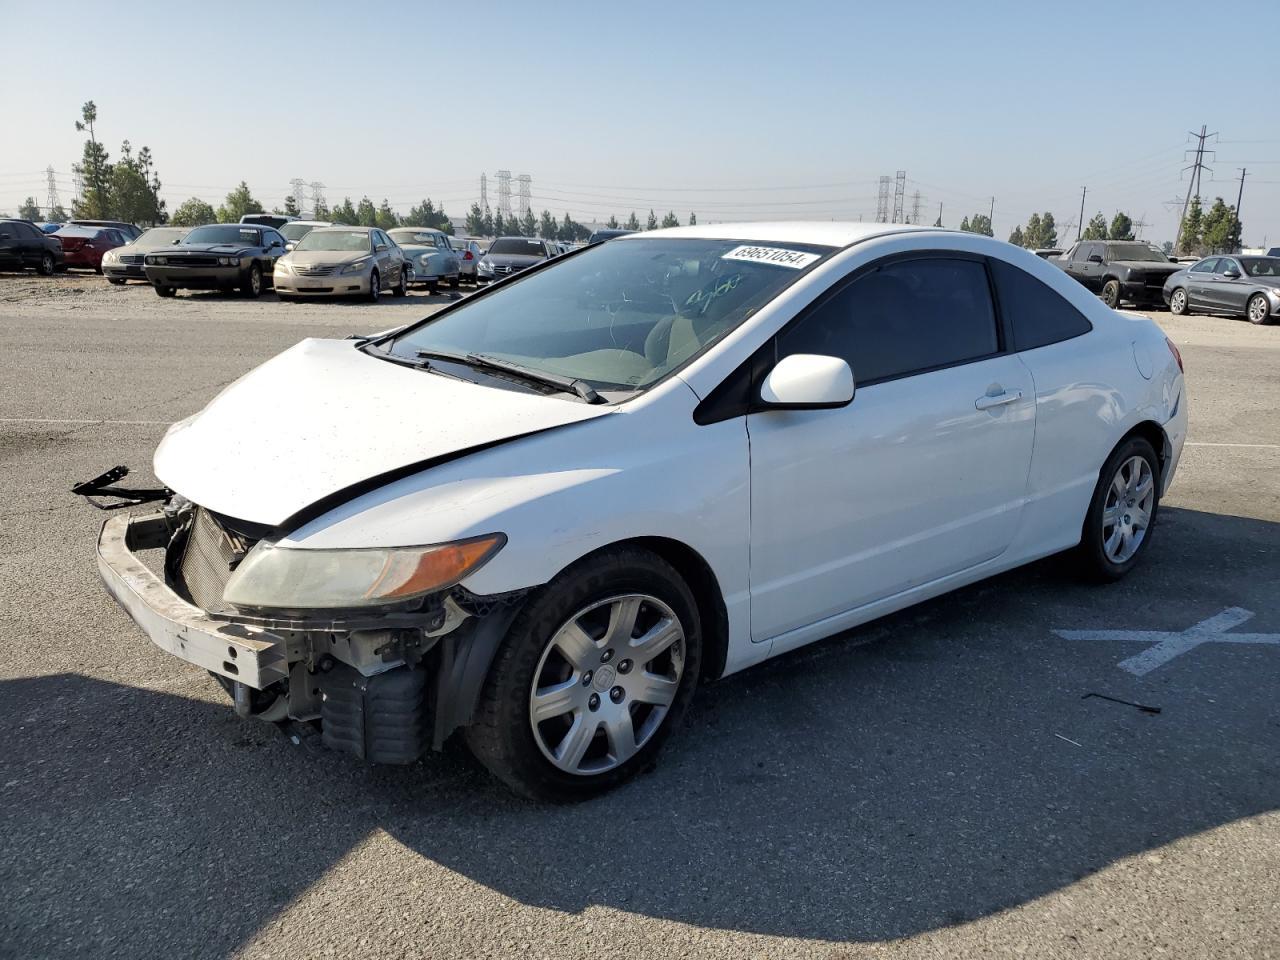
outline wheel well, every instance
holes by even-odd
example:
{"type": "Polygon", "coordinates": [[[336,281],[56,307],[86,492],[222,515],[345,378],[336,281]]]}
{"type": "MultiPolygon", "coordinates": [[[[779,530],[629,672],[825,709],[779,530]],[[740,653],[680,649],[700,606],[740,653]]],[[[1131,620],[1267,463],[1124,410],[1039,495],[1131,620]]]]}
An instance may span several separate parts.
{"type": "Polygon", "coordinates": [[[1136,425],[1126,433],[1116,445],[1116,448],[1133,436],[1140,436],[1148,441],[1156,452],[1159,462],[1162,479],[1171,453],[1171,448],[1166,434],[1162,427],[1154,421],[1148,420],[1136,425]]]}
{"type": "Polygon", "coordinates": [[[664,537],[640,537],[609,546],[632,545],[646,549],[658,555],[675,569],[687,583],[697,603],[699,616],[703,626],[703,648],[700,680],[717,680],[723,673],[727,655],[728,639],[728,623],[727,612],[720,587],[714,573],[703,557],[683,542],[664,537]]]}

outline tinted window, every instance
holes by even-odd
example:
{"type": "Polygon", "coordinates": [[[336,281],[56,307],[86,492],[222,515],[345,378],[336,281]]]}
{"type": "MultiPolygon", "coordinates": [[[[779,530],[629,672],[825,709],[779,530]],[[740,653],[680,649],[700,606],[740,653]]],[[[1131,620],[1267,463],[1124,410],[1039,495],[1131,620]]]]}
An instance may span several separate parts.
{"type": "Polygon", "coordinates": [[[892,263],[860,277],[780,336],[778,356],[806,353],[843,357],[849,364],[859,385],[977,359],[998,352],[997,327],[985,268],[981,263],[967,260],[927,259],[892,263]]]}
{"type": "Polygon", "coordinates": [[[1217,265],[1215,272],[1224,273],[1229,270],[1233,270],[1239,273],[1241,272],[1238,264],[1232,258],[1222,258],[1217,265]]]}
{"type": "Polygon", "coordinates": [[[1202,273],[1210,273],[1214,272],[1218,259],[1216,258],[1209,258],[1198,263],[1191,268],[1191,272],[1202,273]]]}
{"type": "Polygon", "coordinates": [[[497,239],[490,248],[489,253],[495,255],[519,255],[540,257],[545,255],[545,250],[541,242],[535,239],[519,238],[508,238],[497,239]]]}
{"type": "Polygon", "coordinates": [[[1013,348],[1018,351],[1028,350],[1076,337],[1091,330],[1092,326],[1086,317],[1055,291],[1025,271],[1013,265],[993,259],[990,264],[996,283],[1000,306],[1013,331],[1013,348]]]}

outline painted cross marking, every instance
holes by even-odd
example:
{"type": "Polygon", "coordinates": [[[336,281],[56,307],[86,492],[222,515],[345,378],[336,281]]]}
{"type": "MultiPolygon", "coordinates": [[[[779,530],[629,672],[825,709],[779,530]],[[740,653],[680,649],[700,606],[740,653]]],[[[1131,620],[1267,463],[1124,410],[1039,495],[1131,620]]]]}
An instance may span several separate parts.
{"type": "Polygon", "coordinates": [[[1280,634],[1246,633],[1226,633],[1231,629],[1244,623],[1254,616],[1253,612],[1233,606],[1181,632],[1125,630],[1056,630],[1052,631],[1063,639],[1074,640],[1124,641],[1150,644],[1145,650],[1121,662],[1117,666],[1137,676],[1142,676],[1205,643],[1259,644],[1280,646],[1280,634]]]}

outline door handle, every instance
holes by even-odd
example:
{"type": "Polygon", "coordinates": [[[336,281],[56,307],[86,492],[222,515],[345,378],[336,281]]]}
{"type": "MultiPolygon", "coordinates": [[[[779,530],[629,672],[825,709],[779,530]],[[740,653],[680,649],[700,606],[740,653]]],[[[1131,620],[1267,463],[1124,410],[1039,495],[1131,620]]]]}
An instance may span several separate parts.
{"type": "Polygon", "coordinates": [[[1020,400],[1023,395],[1021,391],[1015,391],[1011,392],[1003,392],[995,396],[987,395],[978,398],[975,402],[975,408],[979,410],[986,410],[1020,400]]]}

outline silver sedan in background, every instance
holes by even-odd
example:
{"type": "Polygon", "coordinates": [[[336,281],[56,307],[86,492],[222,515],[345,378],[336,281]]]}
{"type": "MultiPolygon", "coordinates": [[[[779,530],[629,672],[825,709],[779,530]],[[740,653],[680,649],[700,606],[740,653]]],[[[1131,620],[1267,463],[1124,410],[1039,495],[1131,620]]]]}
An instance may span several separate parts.
{"type": "Polygon", "coordinates": [[[121,285],[131,278],[148,283],[143,266],[145,254],[180,243],[192,230],[188,227],[155,227],[145,231],[132,242],[105,252],[101,264],[103,273],[112,284],[121,285]]]}
{"type": "Polygon", "coordinates": [[[421,227],[401,227],[390,231],[391,238],[401,247],[411,267],[409,282],[425,284],[429,293],[434,294],[438,292],[441,281],[447,281],[451,289],[457,289],[461,280],[461,259],[451,246],[449,236],[437,229],[421,227]]]}
{"type": "Polygon", "coordinates": [[[1163,286],[1163,298],[1173,314],[1183,315],[1195,312],[1244,316],[1254,324],[1263,325],[1280,318],[1280,257],[1226,255],[1206,257],[1190,267],[1171,274],[1163,286]]]}
{"type": "Polygon", "coordinates": [[[477,239],[469,237],[450,237],[450,244],[460,260],[460,280],[474,283],[476,279],[477,266],[485,251],[485,247],[477,239]]]}
{"type": "Polygon", "coordinates": [[[383,291],[391,290],[400,298],[407,294],[410,272],[402,251],[382,230],[372,227],[320,227],[312,230],[299,240],[292,251],[275,262],[274,281],[277,294],[283,302],[308,296],[361,296],[376,302],[383,291]]]}

